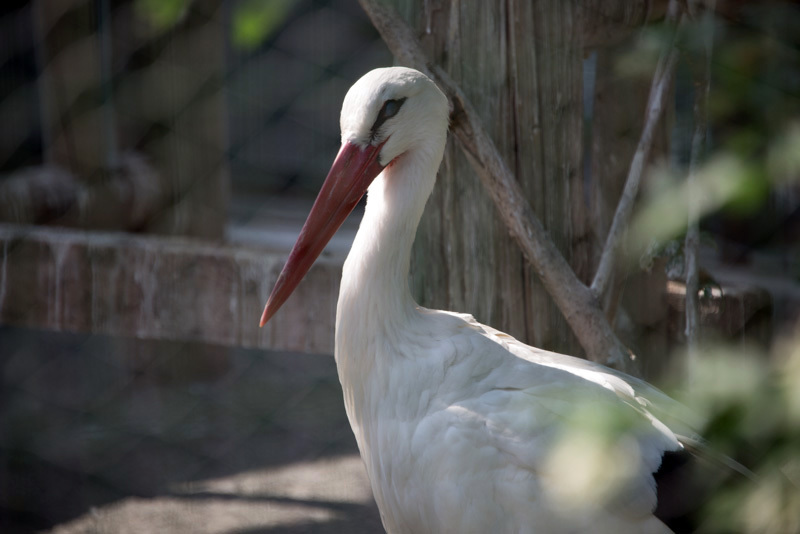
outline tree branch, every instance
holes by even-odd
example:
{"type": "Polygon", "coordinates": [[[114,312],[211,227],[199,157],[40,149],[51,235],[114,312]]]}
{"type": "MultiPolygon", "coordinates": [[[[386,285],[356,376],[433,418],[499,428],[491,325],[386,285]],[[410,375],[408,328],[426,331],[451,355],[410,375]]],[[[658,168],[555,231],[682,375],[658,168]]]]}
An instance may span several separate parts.
{"type": "MultiPolygon", "coordinates": [[[[591,287],[592,292],[601,299],[607,290],[614,266],[614,262],[625,231],[630,221],[634,203],[639,190],[645,163],[650,153],[653,143],[655,129],[661,116],[667,91],[671,84],[678,57],[676,42],[678,32],[676,31],[671,44],[663,53],[657,66],[648,100],[646,120],[636,151],[633,158],[622,194],[609,231],[591,287]]],[[[668,19],[675,20],[679,10],[677,0],[671,0],[668,19]]],[[[681,17],[681,27],[684,22],[681,17]]]]}
{"type": "Polygon", "coordinates": [[[533,267],[585,350],[588,358],[625,369],[633,357],[631,351],[617,338],[592,292],[575,276],[574,272],[556,247],[524,196],[518,183],[483,126],[479,116],[466,96],[446,72],[428,59],[412,30],[392,9],[374,0],[359,0],[361,5],[398,61],[421,71],[433,79],[449,98],[451,105],[451,129],[496,206],[512,236],[519,244],[526,259],[533,267]]]}

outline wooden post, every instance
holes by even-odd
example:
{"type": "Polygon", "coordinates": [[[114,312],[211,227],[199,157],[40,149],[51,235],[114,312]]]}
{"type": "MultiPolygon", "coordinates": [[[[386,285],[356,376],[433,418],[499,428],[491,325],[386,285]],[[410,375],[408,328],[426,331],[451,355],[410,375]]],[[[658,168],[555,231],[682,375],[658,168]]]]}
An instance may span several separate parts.
{"type": "MultiPolygon", "coordinates": [[[[186,13],[169,28],[153,28],[139,4],[131,0],[98,3],[92,0],[66,0],[62,2],[36,1],[36,15],[39,36],[40,90],[43,112],[43,133],[47,162],[99,190],[114,176],[122,162],[117,155],[131,149],[142,152],[159,177],[158,187],[146,194],[159,198],[160,209],[147,217],[137,229],[153,233],[186,235],[215,239],[223,238],[226,219],[229,183],[226,159],[226,133],[224,91],[224,26],[222,0],[199,0],[188,3],[186,13]]],[[[95,216],[78,225],[92,227],[95,216]]]]}
{"type": "Polygon", "coordinates": [[[131,70],[117,84],[115,99],[121,132],[121,141],[125,147],[134,147],[146,154],[163,177],[168,206],[159,216],[148,221],[145,230],[152,233],[185,235],[216,239],[223,238],[229,192],[229,180],[226,158],[227,145],[224,90],[224,54],[225,50],[223,4],[222,0],[198,0],[188,4],[187,11],[172,28],[150,28],[153,33],[138,37],[137,48],[124,40],[137,37],[135,28],[148,26],[145,12],[135,10],[135,3],[129,2],[115,10],[117,27],[128,27],[133,35],[116,35],[115,47],[128,49],[119,52],[131,70]]]}
{"type": "Polygon", "coordinates": [[[102,125],[103,104],[101,99],[100,42],[96,26],[95,2],[88,0],[68,0],[56,2],[37,0],[34,6],[35,25],[37,32],[37,53],[40,71],[39,87],[45,159],[47,163],[66,169],[83,181],[90,183],[100,181],[105,164],[105,148],[102,125]]]}

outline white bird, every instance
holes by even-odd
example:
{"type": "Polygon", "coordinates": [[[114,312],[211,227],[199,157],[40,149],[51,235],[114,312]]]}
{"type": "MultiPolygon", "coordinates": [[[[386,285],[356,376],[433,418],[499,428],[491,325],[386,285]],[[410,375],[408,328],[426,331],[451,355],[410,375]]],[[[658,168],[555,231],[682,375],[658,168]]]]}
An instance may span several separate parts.
{"type": "Polygon", "coordinates": [[[263,312],[262,326],[292,293],[326,244],[365,193],[369,192],[364,217],[344,266],[337,311],[335,355],[347,413],[386,529],[390,533],[580,532],[649,533],[671,532],[654,514],[658,494],[654,477],[666,453],[682,451],[678,436],[653,415],[652,401],[669,402],[664,395],[640,380],[584,360],[534,348],[462,314],[423,308],[413,300],[408,285],[410,255],[415,233],[441,163],[447,135],[449,109],[446,97],[427,76],[412,69],[398,67],[372,70],[355,83],[345,97],[341,115],[342,146],[263,312]],[[609,425],[600,433],[588,432],[605,421],[609,425]]]}

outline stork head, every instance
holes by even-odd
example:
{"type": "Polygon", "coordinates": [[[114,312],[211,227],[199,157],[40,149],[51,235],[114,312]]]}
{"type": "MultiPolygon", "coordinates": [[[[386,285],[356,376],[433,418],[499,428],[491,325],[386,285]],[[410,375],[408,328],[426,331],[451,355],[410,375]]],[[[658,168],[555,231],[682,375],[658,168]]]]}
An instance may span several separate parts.
{"type": "Polygon", "coordinates": [[[428,77],[416,70],[403,67],[392,67],[372,70],[356,82],[348,92],[344,100],[340,120],[341,135],[343,146],[350,144],[365,149],[371,147],[379,149],[378,162],[384,167],[404,153],[415,148],[423,148],[425,143],[445,135],[449,110],[446,97],[428,77]]]}
{"type": "Polygon", "coordinates": [[[366,74],[352,86],[345,97],[340,120],[342,144],[319,194],[269,298],[261,318],[261,327],[266,323],[292,293],[332,237],[366,192],[369,186],[384,168],[405,154],[415,150],[431,151],[430,143],[442,144],[446,133],[449,109],[447,99],[429,78],[415,70],[402,67],[374,69],[366,74]]]}

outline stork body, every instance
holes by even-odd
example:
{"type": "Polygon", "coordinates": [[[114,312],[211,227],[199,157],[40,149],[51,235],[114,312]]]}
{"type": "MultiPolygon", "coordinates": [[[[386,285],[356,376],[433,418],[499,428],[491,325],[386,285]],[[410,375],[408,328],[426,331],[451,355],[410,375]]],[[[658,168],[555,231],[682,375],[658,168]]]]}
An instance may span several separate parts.
{"type": "Polygon", "coordinates": [[[444,152],[449,108],[445,97],[426,76],[410,69],[394,68],[373,70],[356,83],[345,98],[341,121],[343,146],[265,310],[262,325],[285,300],[359,197],[369,186],[366,212],[344,267],[336,320],[336,361],[347,413],[371,482],[385,528],[389,533],[484,532],[599,532],[630,533],[670,532],[655,515],[656,489],[653,476],[665,452],[681,450],[675,434],[649,413],[645,397],[662,397],[658,391],[640,381],[591,362],[530,347],[505,334],[476,322],[471,316],[422,308],[415,303],[407,287],[410,255],[415,233],[444,152]],[[624,413],[630,423],[612,444],[626,449],[607,469],[625,474],[618,484],[609,486],[612,495],[574,495],[564,483],[580,466],[579,457],[572,467],[554,460],[554,450],[577,406],[624,413]]]}

